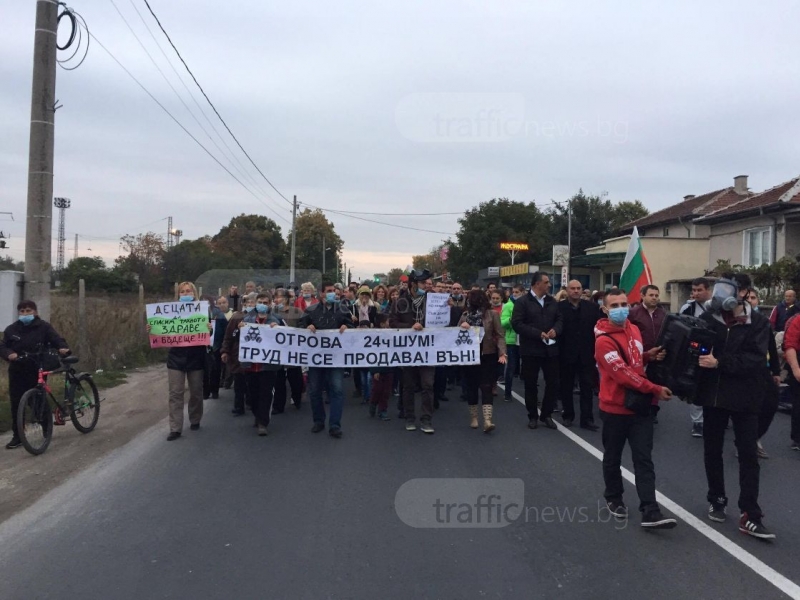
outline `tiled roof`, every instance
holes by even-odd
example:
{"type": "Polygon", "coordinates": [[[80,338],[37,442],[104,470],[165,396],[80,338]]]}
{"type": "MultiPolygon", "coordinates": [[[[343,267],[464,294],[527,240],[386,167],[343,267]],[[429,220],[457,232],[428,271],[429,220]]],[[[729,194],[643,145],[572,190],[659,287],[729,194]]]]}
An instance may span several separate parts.
{"type": "Polygon", "coordinates": [[[624,229],[630,229],[634,226],[642,228],[687,219],[692,220],[740,201],[748,196],[742,196],[736,193],[733,187],[729,187],[684,200],[684,201],[656,212],[626,225],[624,229]]]}
{"type": "Polygon", "coordinates": [[[753,210],[784,204],[791,204],[800,207],[800,176],[767,190],[750,196],[746,198],[742,198],[737,202],[719,207],[703,215],[703,220],[715,220],[729,217],[753,210]]]}

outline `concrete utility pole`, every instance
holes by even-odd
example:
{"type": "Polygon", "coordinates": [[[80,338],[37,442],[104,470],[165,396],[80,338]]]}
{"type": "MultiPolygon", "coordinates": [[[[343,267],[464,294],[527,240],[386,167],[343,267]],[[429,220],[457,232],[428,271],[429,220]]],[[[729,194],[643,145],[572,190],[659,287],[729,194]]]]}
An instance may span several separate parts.
{"type": "Polygon", "coordinates": [[[73,260],[78,258],[78,257],[79,249],[78,251],[79,243],[79,234],[76,233],[75,236],[74,247],[73,260]]]}
{"type": "Polygon", "coordinates": [[[290,269],[289,284],[296,284],[295,275],[296,247],[296,227],[297,205],[297,196],[294,194],[293,201],[292,235],[291,253],[290,258],[290,269]]]}
{"type": "Polygon", "coordinates": [[[53,186],[55,97],[57,55],[57,34],[58,4],[51,0],[37,0],[36,10],[31,109],[25,257],[24,296],[36,302],[40,316],[46,320],[50,319],[50,285],[52,261],[52,208],[53,186]]]}
{"type": "Polygon", "coordinates": [[[71,200],[67,198],[58,197],[54,199],[53,206],[59,209],[59,227],[57,245],[57,249],[56,272],[57,278],[59,280],[65,266],[65,210],[71,206],[71,200]]]}
{"type": "MultiPolygon", "coordinates": [[[[567,278],[571,277],[571,244],[572,222],[572,198],[568,202],[568,244],[567,269],[567,278]]],[[[562,287],[565,287],[567,282],[562,282],[562,287]]]]}

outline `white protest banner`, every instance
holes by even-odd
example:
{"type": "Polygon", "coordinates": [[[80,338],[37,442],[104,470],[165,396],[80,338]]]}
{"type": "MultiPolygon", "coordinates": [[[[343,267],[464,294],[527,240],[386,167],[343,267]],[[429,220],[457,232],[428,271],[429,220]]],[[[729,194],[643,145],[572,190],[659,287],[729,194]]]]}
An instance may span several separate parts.
{"type": "Polygon", "coordinates": [[[349,367],[366,368],[373,366],[390,367],[463,365],[480,364],[480,345],[477,328],[464,329],[456,328],[427,329],[418,332],[410,329],[350,329],[340,334],[338,330],[319,330],[312,334],[309,330],[275,326],[248,324],[241,330],[239,360],[243,363],[264,363],[276,365],[339,368],[349,367]]]}
{"type": "Polygon", "coordinates": [[[450,295],[445,293],[428,293],[426,296],[426,308],[425,327],[430,328],[439,328],[449,326],[450,320],[450,307],[448,303],[450,295]]]}
{"type": "Polygon", "coordinates": [[[209,302],[203,301],[181,302],[180,301],[146,304],[146,315],[150,330],[149,339],[151,348],[172,347],[202,346],[211,345],[211,335],[208,328],[209,318],[209,302]]]}

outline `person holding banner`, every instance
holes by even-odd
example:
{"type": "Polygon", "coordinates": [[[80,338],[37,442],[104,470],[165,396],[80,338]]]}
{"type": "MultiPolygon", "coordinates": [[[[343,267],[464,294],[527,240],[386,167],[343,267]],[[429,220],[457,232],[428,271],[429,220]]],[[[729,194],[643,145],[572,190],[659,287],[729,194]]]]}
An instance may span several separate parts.
{"type": "Polygon", "coordinates": [[[480,345],[481,355],[480,364],[463,366],[462,369],[470,417],[470,428],[478,429],[478,394],[479,388],[482,396],[482,409],[484,421],[483,432],[488,433],[495,429],[495,425],[492,421],[493,411],[493,390],[497,377],[497,366],[506,364],[506,342],[499,315],[491,306],[486,294],[479,290],[469,292],[466,308],[458,324],[465,329],[473,327],[484,328],[484,335],[480,345]]]}
{"type": "MultiPolygon", "coordinates": [[[[341,419],[343,408],[343,388],[344,368],[310,367],[308,371],[309,398],[312,406],[313,425],[312,432],[317,433],[325,428],[326,414],[322,396],[323,390],[327,390],[330,407],[330,414],[328,419],[329,433],[334,438],[342,438],[341,419]]],[[[324,282],[322,287],[323,293],[321,301],[308,307],[298,322],[298,326],[314,333],[318,330],[338,329],[342,334],[348,328],[354,325],[349,311],[342,309],[336,299],[336,293],[332,282],[324,282]]]]}
{"type": "Polygon", "coordinates": [[[227,325],[220,353],[221,359],[233,377],[234,397],[234,406],[231,411],[234,416],[241,416],[245,414],[246,398],[246,381],[239,360],[239,344],[240,324],[247,314],[255,310],[256,294],[254,293],[241,297],[241,311],[234,313],[227,325]]]}
{"type": "MultiPolygon", "coordinates": [[[[296,409],[300,410],[303,390],[303,376],[301,367],[282,366],[276,376],[274,399],[272,414],[279,414],[284,412],[287,398],[287,380],[291,390],[292,401],[296,409]]],[[[272,314],[279,320],[281,325],[292,327],[296,327],[298,319],[302,314],[293,306],[288,304],[286,293],[282,290],[278,290],[274,297],[272,314]]]]}
{"type": "MultiPolygon", "coordinates": [[[[184,395],[187,384],[189,389],[188,412],[191,430],[195,431],[199,429],[203,413],[203,374],[206,361],[207,345],[199,346],[183,346],[170,348],[167,361],[169,396],[169,420],[170,432],[166,441],[173,441],[179,438],[182,433],[184,414],[184,395]]],[[[195,285],[191,282],[186,281],[179,284],[179,302],[184,303],[195,302],[198,296],[195,285]]],[[[207,325],[209,331],[213,330],[210,320],[207,325]]],[[[148,323],[147,330],[150,334],[151,327],[148,323]]]]}
{"type": "MultiPolygon", "coordinates": [[[[241,367],[245,374],[247,391],[259,436],[266,436],[272,408],[273,394],[277,372],[280,368],[279,366],[261,363],[243,363],[241,367]]],[[[271,313],[272,303],[271,295],[267,292],[262,292],[257,295],[255,310],[248,313],[238,325],[240,329],[244,330],[240,335],[249,335],[250,325],[278,325],[283,323],[271,313]]]]}
{"type": "MultiPolygon", "coordinates": [[[[433,393],[435,374],[435,367],[427,366],[423,367],[402,367],[402,389],[403,413],[406,420],[406,431],[413,431],[417,429],[415,413],[415,390],[421,388],[421,409],[420,428],[424,433],[433,434],[432,419],[434,410],[433,393]]],[[[419,332],[425,328],[426,304],[426,283],[430,281],[431,274],[428,270],[419,271],[413,270],[408,278],[410,287],[401,291],[397,302],[393,305],[390,317],[390,328],[411,329],[419,332]]]]}

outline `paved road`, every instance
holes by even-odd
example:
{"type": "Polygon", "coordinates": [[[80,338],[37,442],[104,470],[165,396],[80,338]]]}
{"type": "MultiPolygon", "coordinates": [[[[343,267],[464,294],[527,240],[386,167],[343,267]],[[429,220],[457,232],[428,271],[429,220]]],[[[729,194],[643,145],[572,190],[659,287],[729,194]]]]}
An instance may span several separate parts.
{"type": "MultiPolygon", "coordinates": [[[[435,417],[436,435],[405,432],[397,419],[387,423],[371,420],[356,399],[347,401],[343,440],[312,434],[309,407],[275,416],[268,438],[257,438],[249,418],[232,418],[229,396],[208,402],[202,429],[168,445],[165,424],[156,426],[0,527],[0,597],[6,600],[29,598],[238,598],[779,598],[792,596],[800,579],[800,514],[797,509],[799,455],[788,449],[788,416],[779,414],[765,442],[772,458],[762,463],[762,497],[767,523],[779,536],[772,545],[739,534],[734,520],[712,527],[737,558],[684,521],[673,531],[642,532],[636,513],[625,528],[597,508],[603,489],[599,460],[573,439],[557,431],[527,429],[524,409],[519,402],[497,404],[497,430],[489,436],[466,427],[466,408],[453,393],[435,417]],[[454,478],[499,478],[523,481],[525,510],[519,518],[502,528],[414,528],[401,521],[395,507],[396,494],[404,483],[421,478],[446,478],[444,496],[454,478]]],[[[665,406],[657,429],[655,458],[660,491],[690,513],[703,517],[706,509],[701,440],[690,438],[686,405],[676,402],[665,406]]],[[[407,510],[403,518],[435,520],[430,504],[407,510]]],[[[737,492],[733,444],[726,451],[731,496],[737,492]]],[[[600,434],[571,430],[595,447],[600,434]]],[[[627,501],[635,509],[635,491],[628,485],[627,501]]],[[[401,492],[397,508],[404,512],[408,505],[401,492]]]]}

